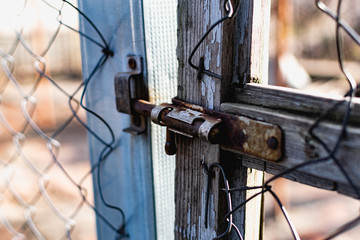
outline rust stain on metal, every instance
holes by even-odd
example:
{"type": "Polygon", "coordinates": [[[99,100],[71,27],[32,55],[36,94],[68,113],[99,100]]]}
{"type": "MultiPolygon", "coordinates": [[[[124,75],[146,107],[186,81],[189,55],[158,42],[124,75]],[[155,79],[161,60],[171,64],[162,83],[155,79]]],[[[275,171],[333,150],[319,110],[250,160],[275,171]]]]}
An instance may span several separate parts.
{"type": "Polygon", "coordinates": [[[282,138],[282,131],[278,126],[255,120],[246,117],[229,114],[229,115],[224,122],[224,127],[225,131],[223,137],[223,141],[221,144],[222,148],[231,151],[239,152],[273,161],[277,161],[281,158],[282,152],[281,144],[282,138]]]}
{"type": "Polygon", "coordinates": [[[272,136],[273,137],[268,138],[267,143],[269,148],[273,149],[277,149],[278,147],[278,142],[277,138],[276,138],[272,136]]]}
{"type": "Polygon", "coordinates": [[[205,108],[201,106],[185,102],[182,101],[178,99],[174,98],[173,97],[172,102],[175,104],[173,105],[177,105],[177,106],[186,108],[190,109],[204,113],[206,113],[205,110],[207,108],[205,108]]]}
{"type": "Polygon", "coordinates": [[[282,131],[278,126],[271,124],[251,119],[244,116],[235,115],[217,111],[193,104],[183,102],[177,99],[173,99],[173,104],[164,103],[156,106],[146,101],[138,100],[132,102],[134,112],[143,116],[150,116],[154,123],[168,127],[168,135],[166,148],[167,154],[173,154],[177,151],[174,142],[174,133],[182,135],[190,138],[197,137],[214,144],[219,144],[224,149],[229,151],[236,152],[258,157],[272,161],[278,161],[282,155],[282,131]]]}
{"type": "Polygon", "coordinates": [[[221,125],[219,127],[220,135],[215,135],[221,137],[215,142],[220,144],[223,149],[235,152],[242,153],[272,161],[277,161],[281,159],[282,155],[282,130],[278,126],[271,124],[251,119],[247,117],[224,113],[193,104],[184,102],[175,98],[174,97],[173,102],[176,105],[187,108],[207,114],[222,120],[221,125]]]}

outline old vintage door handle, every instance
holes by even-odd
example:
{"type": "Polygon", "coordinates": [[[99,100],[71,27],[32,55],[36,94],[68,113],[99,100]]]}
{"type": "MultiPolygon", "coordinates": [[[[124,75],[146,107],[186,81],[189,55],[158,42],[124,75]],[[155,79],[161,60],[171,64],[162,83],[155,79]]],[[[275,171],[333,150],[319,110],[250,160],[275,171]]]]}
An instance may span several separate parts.
{"type": "Polygon", "coordinates": [[[280,159],[282,155],[282,130],[278,126],[260,121],[251,119],[247,117],[217,111],[193,104],[184,102],[178,99],[174,98],[172,104],[164,103],[156,105],[144,100],[139,99],[138,96],[131,96],[133,91],[131,83],[133,77],[138,76],[139,72],[134,72],[118,73],[115,77],[115,86],[117,110],[122,113],[131,114],[133,121],[131,127],[123,130],[132,133],[139,134],[145,131],[144,126],[145,122],[143,119],[139,129],[139,122],[133,122],[145,117],[150,117],[153,123],[167,127],[167,136],[165,149],[167,154],[171,155],[176,153],[176,134],[191,138],[197,137],[213,144],[219,144],[223,149],[235,152],[238,152],[272,161],[276,161],[280,159]]]}

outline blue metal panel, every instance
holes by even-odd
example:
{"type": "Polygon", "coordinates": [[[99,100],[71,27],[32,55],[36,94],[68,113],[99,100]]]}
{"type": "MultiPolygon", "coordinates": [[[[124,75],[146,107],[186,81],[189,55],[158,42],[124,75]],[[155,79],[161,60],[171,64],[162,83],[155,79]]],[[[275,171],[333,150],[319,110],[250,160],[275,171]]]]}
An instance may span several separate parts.
{"type": "MultiPolygon", "coordinates": [[[[114,85],[114,76],[118,72],[126,71],[126,56],[131,53],[145,57],[142,6],[142,2],[138,0],[124,0],[120,1],[106,0],[79,0],[79,7],[95,24],[104,36],[114,54],[90,82],[86,95],[87,107],[102,116],[109,124],[114,131],[116,140],[116,148],[105,161],[101,169],[101,184],[105,199],[109,203],[123,209],[126,217],[126,232],[130,234],[130,239],[143,239],[150,240],[156,238],[155,227],[154,200],[151,156],[150,133],[136,136],[122,132],[122,129],[129,126],[129,116],[117,112],[115,104],[114,85]]],[[[90,41],[82,38],[83,75],[86,80],[102,55],[101,48],[90,41]]],[[[121,215],[116,211],[105,206],[101,200],[97,183],[97,170],[93,175],[94,183],[95,204],[97,209],[114,225],[118,227],[121,225],[121,215]]],[[[110,142],[111,136],[104,124],[92,115],[88,115],[88,125],[98,134],[110,142]]],[[[99,155],[105,146],[89,133],[89,144],[92,164],[97,164],[99,155]]],[[[116,234],[98,216],[97,221],[98,239],[115,239],[116,234]]],[[[91,26],[80,16],[80,27],[83,32],[99,40],[100,39],[91,26]]]]}

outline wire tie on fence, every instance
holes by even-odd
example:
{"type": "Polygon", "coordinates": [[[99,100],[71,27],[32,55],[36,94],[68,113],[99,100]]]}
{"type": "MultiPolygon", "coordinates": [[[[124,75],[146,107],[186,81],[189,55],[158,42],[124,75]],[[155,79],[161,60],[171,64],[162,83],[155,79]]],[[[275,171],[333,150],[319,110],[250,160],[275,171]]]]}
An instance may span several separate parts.
{"type": "MultiPolygon", "coordinates": [[[[233,19],[238,13],[240,7],[240,3],[239,1],[234,11],[234,7],[233,4],[231,0],[227,0],[224,4],[225,11],[227,12],[227,15],[221,18],[211,25],[203,35],[192,50],[188,58],[188,64],[193,68],[199,71],[200,72],[219,79],[223,79],[223,76],[214,72],[210,71],[209,69],[205,69],[205,68],[201,69],[201,65],[197,66],[193,64],[192,60],[196,52],[200,46],[204,41],[211,31],[217,26],[223,22],[228,19],[233,19]]],[[[198,80],[199,78],[199,72],[198,74],[198,80]]]]}
{"type": "Polygon", "coordinates": [[[129,238],[129,234],[127,232],[126,234],[125,228],[125,224],[122,224],[117,230],[116,232],[119,234],[115,237],[115,240],[120,240],[125,238],[129,238]]]}
{"type": "Polygon", "coordinates": [[[104,54],[104,55],[108,57],[109,56],[113,57],[114,56],[114,52],[107,47],[105,48],[103,48],[102,51],[104,54]]]}

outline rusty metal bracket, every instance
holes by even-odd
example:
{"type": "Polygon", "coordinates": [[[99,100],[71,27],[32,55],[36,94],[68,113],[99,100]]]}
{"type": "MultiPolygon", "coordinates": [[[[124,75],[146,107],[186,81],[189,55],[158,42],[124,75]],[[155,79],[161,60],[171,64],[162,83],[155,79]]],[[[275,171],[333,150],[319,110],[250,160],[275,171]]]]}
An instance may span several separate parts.
{"type": "Polygon", "coordinates": [[[119,112],[125,113],[131,115],[131,124],[129,128],[124,129],[124,131],[134,134],[140,134],[146,131],[146,121],[145,117],[135,112],[132,107],[134,101],[139,98],[144,98],[139,91],[142,88],[143,82],[142,58],[139,56],[127,56],[127,72],[119,72],[115,77],[114,83],[115,89],[116,105],[119,112]]]}
{"type": "Polygon", "coordinates": [[[282,155],[282,131],[279,126],[248,118],[248,117],[225,113],[202,107],[202,106],[186,103],[177,99],[173,99],[173,103],[178,106],[184,107],[190,109],[206,114],[210,115],[215,118],[221,119],[221,124],[218,125],[218,129],[219,133],[215,135],[214,142],[219,143],[222,149],[258,157],[272,161],[277,161],[281,159],[282,155]]]}
{"type": "Polygon", "coordinates": [[[246,117],[228,114],[224,120],[224,135],[226,136],[223,140],[221,144],[222,149],[254,156],[273,161],[277,161],[281,158],[282,148],[281,144],[282,142],[282,131],[278,126],[259,121],[253,120],[246,117]]]}

